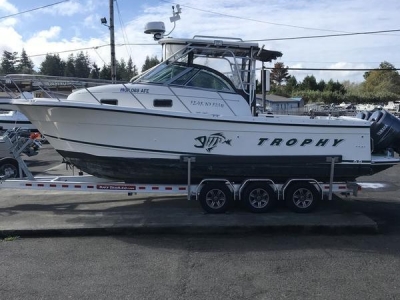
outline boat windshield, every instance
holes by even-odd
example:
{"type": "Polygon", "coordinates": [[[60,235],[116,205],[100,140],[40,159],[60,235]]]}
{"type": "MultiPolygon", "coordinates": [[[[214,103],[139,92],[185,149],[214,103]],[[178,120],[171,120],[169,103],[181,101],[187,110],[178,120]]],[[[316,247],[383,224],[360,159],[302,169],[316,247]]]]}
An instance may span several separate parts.
{"type": "Polygon", "coordinates": [[[166,84],[178,86],[184,86],[194,88],[212,89],[215,90],[229,92],[234,92],[234,87],[224,75],[210,68],[203,66],[193,64],[189,65],[183,62],[177,62],[173,63],[163,63],[157,66],[142,76],[131,81],[134,83],[145,83],[166,84]]]}
{"type": "Polygon", "coordinates": [[[180,74],[186,69],[184,66],[180,65],[176,65],[172,64],[168,65],[164,63],[157,66],[142,76],[133,81],[133,82],[138,83],[138,82],[143,83],[165,83],[169,81],[180,74]]]}

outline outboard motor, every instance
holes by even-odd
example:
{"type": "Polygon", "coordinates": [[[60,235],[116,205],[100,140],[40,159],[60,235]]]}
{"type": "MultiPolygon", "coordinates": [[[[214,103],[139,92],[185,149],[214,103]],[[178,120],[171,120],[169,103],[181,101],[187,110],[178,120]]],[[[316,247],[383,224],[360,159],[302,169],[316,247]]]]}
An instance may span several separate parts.
{"type": "Polygon", "coordinates": [[[356,118],[362,119],[364,120],[368,120],[369,118],[372,114],[372,112],[368,111],[365,111],[357,113],[356,118]]]}
{"type": "Polygon", "coordinates": [[[373,153],[381,152],[391,148],[395,151],[400,154],[400,119],[399,119],[385,110],[377,110],[370,115],[368,119],[371,123],[371,127],[370,131],[373,142],[373,153]]]}

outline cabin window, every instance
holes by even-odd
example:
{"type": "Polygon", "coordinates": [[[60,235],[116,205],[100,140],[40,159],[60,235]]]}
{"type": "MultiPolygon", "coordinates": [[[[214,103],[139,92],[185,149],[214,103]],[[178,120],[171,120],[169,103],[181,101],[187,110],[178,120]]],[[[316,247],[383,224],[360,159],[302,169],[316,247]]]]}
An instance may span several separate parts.
{"type": "Polygon", "coordinates": [[[144,77],[143,79],[147,82],[158,83],[164,83],[172,79],[182,72],[187,69],[183,66],[175,65],[171,65],[166,67],[157,73],[155,74],[149,74],[148,78],[144,77]]]}
{"type": "Polygon", "coordinates": [[[154,99],[153,102],[153,106],[156,107],[172,107],[173,101],[170,99],[154,99]]]}
{"type": "Polygon", "coordinates": [[[196,69],[192,69],[181,76],[177,79],[172,82],[171,83],[171,84],[176,85],[185,85],[186,82],[192,78],[194,74],[195,74],[200,70],[196,69]]]}
{"type": "Polygon", "coordinates": [[[101,99],[100,102],[102,104],[114,105],[118,105],[118,100],[116,99],[101,99]]]}
{"type": "Polygon", "coordinates": [[[187,85],[188,86],[203,88],[224,91],[232,91],[228,83],[223,80],[221,79],[223,78],[218,77],[214,74],[205,70],[201,70],[198,74],[196,74],[192,80],[191,79],[187,85]]]}
{"type": "Polygon", "coordinates": [[[148,83],[167,84],[200,88],[226,92],[235,92],[234,86],[229,79],[223,74],[204,66],[189,64],[186,62],[175,62],[177,63],[170,64],[164,63],[155,67],[143,75],[135,79],[134,83],[148,83]]]}

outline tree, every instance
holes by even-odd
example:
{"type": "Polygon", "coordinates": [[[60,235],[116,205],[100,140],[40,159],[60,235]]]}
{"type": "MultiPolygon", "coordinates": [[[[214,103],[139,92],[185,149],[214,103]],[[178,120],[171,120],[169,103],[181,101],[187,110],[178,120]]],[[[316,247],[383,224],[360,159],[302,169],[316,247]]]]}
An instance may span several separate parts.
{"type": "MultiPolygon", "coordinates": [[[[390,70],[394,70],[396,69],[393,64],[390,63],[386,61],[382,62],[381,62],[379,66],[379,69],[384,70],[386,69],[390,70]]],[[[365,72],[363,76],[365,80],[368,78],[372,71],[369,71],[365,72]]]]}
{"type": "Polygon", "coordinates": [[[133,63],[131,56],[130,58],[129,56],[128,62],[126,68],[126,80],[128,80],[128,81],[134,77],[138,75],[138,71],[135,64],[134,66],[133,63]]]}
{"type": "Polygon", "coordinates": [[[400,94],[400,76],[395,67],[391,63],[384,61],[379,65],[379,69],[372,70],[368,73],[368,77],[364,75],[365,81],[363,84],[363,88],[365,92],[378,93],[388,92],[391,93],[400,94]]]}
{"type": "Polygon", "coordinates": [[[155,55],[151,58],[148,56],[147,55],[144,63],[142,67],[142,72],[143,72],[155,66],[160,63],[160,62],[155,55]]]}
{"type": "Polygon", "coordinates": [[[22,48],[21,56],[19,62],[17,66],[17,72],[23,74],[33,74],[34,72],[34,65],[32,61],[27,55],[25,50],[23,49],[22,48]]]}
{"type": "Polygon", "coordinates": [[[111,65],[109,64],[107,65],[103,65],[103,68],[101,69],[99,78],[102,79],[111,80],[111,65]]]}
{"type": "Polygon", "coordinates": [[[301,84],[300,83],[300,88],[303,90],[310,90],[314,91],[318,90],[318,85],[316,81],[316,79],[313,74],[312,76],[307,75],[303,80],[301,84]]]}
{"type": "Polygon", "coordinates": [[[47,54],[44,61],[41,63],[40,72],[42,75],[57,76],[64,76],[65,69],[66,63],[62,61],[58,54],[47,54]]]}
{"type": "Polygon", "coordinates": [[[283,62],[279,62],[275,63],[274,67],[271,71],[270,77],[272,82],[278,85],[281,85],[283,81],[284,82],[288,82],[287,81],[290,77],[290,75],[288,73],[288,67],[285,67],[283,62]]]}
{"type": "Polygon", "coordinates": [[[99,79],[100,77],[100,69],[95,62],[94,64],[93,62],[91,72],[89,76],[89,78],[95,79],[99,79]]]}
{"type": "Polygon", "coordinates": [[[343,84],[342,84],[337,81],[335,83],[331,78],[326,85],[324,89],[325,91],[332,92],[337,92],[341,94],[343,94],[347,91],[346,90],[343,84]]]}
{"type": "Polygon", "coordinates": [[[286,85],[286,89],[289,95],[290,94],[291,94],[297,89],[298,85],[297,80],[295,76],[289,76],[291,77],[287,80],[286,85]]]}
{"type": "Polygon", "coordinates": [[[16,52],[3,51],[3,54],[1,64],[1,68],[3,73],[6,74],[12,74],[17,72],[16,66],[17,62],[17,57],[18,53],[16,52]]]}
{"type": "Polygon", "coordinates": [[[362,84],[360,83],[351,82],[348,80],[346,80],[342,82],[342,84],[344,87],[346,91],[346,93],[360,93],[362,90],[362,84]]]}
{"type": "Polygon", "coordinates": [[[318,82],[317,86],[318,90],[322,92],[322,90],[323,92],[326,86],[326,82],[322,79],[318,82]]]}
{"type": "Polygon", "coordinates": [[[87,54],[85,55],[82,51],[78,53],[75,59],[75,64],[74,62],[75,70],[75,76],[81,78],[88,78],[90,74],[91,70],[90,64],[91,66],[90,60],[87,54]]]}
{"type": "Polygon", "coordinates": [[[125,60],[122,57],[121,59],[118,63],[117,61],[116,70],[117,80],[122,80],[127,81],[127,72],[125,60]]]}
{"type": "Polygon", "coordinates": [[[65,73],[64,71],[65,76],[70,77],[75,77],[75,59],[73,54],[70,54],[68,57],[65,68],[65,73]]]}

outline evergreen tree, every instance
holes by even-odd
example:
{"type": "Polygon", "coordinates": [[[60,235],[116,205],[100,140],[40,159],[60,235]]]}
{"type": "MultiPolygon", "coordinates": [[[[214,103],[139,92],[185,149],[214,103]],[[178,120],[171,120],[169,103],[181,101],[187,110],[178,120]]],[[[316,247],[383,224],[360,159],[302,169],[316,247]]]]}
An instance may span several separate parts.
{"type": "Polygon", "coordinates": [[[133,62],[131,57],[129,57],[128,62],[126,68],[126,73],[127,79],[128,81],[132,79],[134,77],[138,75],[138,71],[137,70],[136,65],[133,65],[133,62]]]}
{"type": "Polygon", "coordinates": [[[278,85],[281,85],[282,83],[287,81],[290,77],[290,76],[288,73],[288,67],[285,67],[283,62],[279,62],[275,63],[274,67],[271,71],[270,77],[272,82],[278,85]]]}
{"type": "Polygon", "coordinates": [[[91,70],[90,64],[90,60],[87,54],[86,55],[81,51],[82,52],[78,53],[75,59],[75,76],[81,78],[88,78],[90,74],[91,70]]]}
{"type": "Polygon", "coordinates": [[[22,48],[21,56],[19,62],[17,66],[17,72],[23,74],[33,74],[34,72],[34,65],[32,61],[27,55],[26,51],[23,49],[22,48]]]}
{"type": "Polygon", "coordinates": [[[103,65],[103,68],[101,69],[99,78],[102,79],[111,80],[111,65],[109,64],[107,65],[103,65]]]}
{"type": "Polygon", "coordinates": [[[125,60],[122,57],[119,63],[118,61],[116,68],[117,66],[117,80],[122,80],[127,81],[130,79],[127,79],[127,72],[125,60]]]}
{"type": "Polygon", "coordinates": [[[100,69],[97,65],[96,63],[93,63],[91,72],[89,76],[89,78],[95,79],[99,79],[100,77],[100,69]]]}
{"type": "Polygon", "coordinates": [[[326,86],[326,82],[322,79],[318,82],[317,86],[318,90],[322,92],[323,91],[324,91],[326,86]]]}
{"type": "Polygon", "coordinates": [[[300,84],[300,88],[303,90],[310,90],[314,91],[318,90],[318,85],[316,81],[316,79],[313,74],[312,76],[307,75],[303,80],[304,81],[300,84]]]}
{"type": "Polygon", "coordinates": [[[57,76],[64,76],[66,63],[62,60],[58,54],[47,54],[44,61],[41,63],[40,72],[42,75],[57,76]]]}
{"type": "Polygon", "coordinates": [[[287,80],[285,88],[286,88],[287,94],[291,95],[298,87],[298,85],[297,80],[295,76],[289,76],[291,77],[287,80]]]}
{"type": "Polygon", "coordinates": [[[73,54],[70,54],[68,57],[65,68],[65,73],[64,73],[66,77],[74,77],[76,76],[75,67],[75,59],[73,54]]]}
{"type": "Polygon", "coordinates": [[[339,81],[334,82],[331,78],[326,85],[324,90],[326,91],[333,92],[337,92],[341,94],[343,94],[345,93],[345,89],[344,85],[338,82],[339,81]]]}
{"type": "Polygon", "coordinates": [[[152,66],[151,67],[155,66],[159,64],[160,64],[160,60],[156,57],[158,56],[153,56],[155,57],[152,57],[150,61],[152,66]]]}
{"type": "Polygon", "coordinates": [[[144,63],[142,67],[142,72],[143,72],[155,66],[160,63],[156,56],[155,56],[151,58],[148,56],[147,55],[144,63]]]}
{"type": "Polygon", "coordinates": [[[16,63],[17,65],[17,57],[18,53],[16,52],[10,52],[5,50],[3,53],[1,64],[1,68],[3,73],[6,74],[12,74],[17,72],[16,63]]]}

